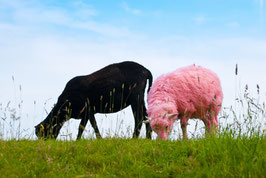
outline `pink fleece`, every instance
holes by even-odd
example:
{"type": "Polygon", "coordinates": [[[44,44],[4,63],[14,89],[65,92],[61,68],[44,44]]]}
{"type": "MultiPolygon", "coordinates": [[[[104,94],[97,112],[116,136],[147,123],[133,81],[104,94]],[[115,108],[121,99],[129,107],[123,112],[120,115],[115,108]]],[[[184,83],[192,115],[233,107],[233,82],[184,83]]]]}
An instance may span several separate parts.
{"type": "Polygon", "coordinates": [[[187,137],[186,125],[189,118],[198,118],[203,120],[209,131],[212,129],[217,129],[218,123],[217,116],[221,107],[223,95],[219,79],[215,73],[209,70],[199,66],[191,65],[191,66],[180,68],[171,73],[162,75],[156,79],[152,86],[147,98],[148,102],[148,114],[151,119],[150,123],[152,128],[158,135],[162,139],[167,139],[168,136],[172,129],[173,123],[177,118],[181,119],[181,125],[183,132],[183,137],[187,137]],[[170,114],[177,113],[179,117],[173,117],[169,119],[170,114]]]}

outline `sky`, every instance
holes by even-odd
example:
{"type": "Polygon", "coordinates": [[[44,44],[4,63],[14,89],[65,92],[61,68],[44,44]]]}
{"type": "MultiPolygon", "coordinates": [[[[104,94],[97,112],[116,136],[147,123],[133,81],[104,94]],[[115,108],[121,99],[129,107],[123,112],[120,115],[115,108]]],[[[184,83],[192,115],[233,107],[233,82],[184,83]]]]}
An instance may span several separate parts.
{"type": "MultiPolygon", "coordinates": [[[[135,61],[143,65],[151,71],[155,79],[162,74],[170,72],[180,67],[195,64],[214,70],[220,78],[224,94],[223,106],[228,107],[235,104],[235,97],[244,90],[246,83],[249,87],[250,92],[256,94],[258,84],[260,88],[260,99],[265,102],[266,94],[266,2],[262,0],[194,0],[181,1],[167,0],[78,0],[74,1],[66,0],[48,0],[44,1],[38,0],[0,0],[0,112],[0,116],[4,118],[5,109],[10,100],[10,107],[17,108],[16,115],[21,116],[21,130],[29,135],[33,133],[34,126],[43,120],[54,104],[64,88],[67,81],[75,76],[89,74],[107,65],[127,60],[135,61]],[[234,75],[236,63],[238,67],[238,76],[234,75]]],[[[97,120],[101,125],[100,130],[108,130],[117,129],[117,119],[130,118],[123,121],[126,128],[133,125],[133,118],[129,107],[125,111],[114,115],[96,115],[97,120]]],[[[77,132],[76,128],[79,121],[71,120],[71,132],[77,132]]],[[[8,130],[2,121],[2,130],[8,130]]],[[[88,125],[86,130],[91,130],[88,125]]]]}

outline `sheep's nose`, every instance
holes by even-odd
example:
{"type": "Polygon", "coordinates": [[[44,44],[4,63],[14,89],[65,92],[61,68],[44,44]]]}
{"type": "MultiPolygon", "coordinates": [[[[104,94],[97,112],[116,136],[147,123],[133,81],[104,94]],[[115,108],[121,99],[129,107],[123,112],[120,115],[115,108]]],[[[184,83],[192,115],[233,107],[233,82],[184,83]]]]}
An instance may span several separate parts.
{"type": "Polygon", "coordinates": [[[156,139],[159,140],[167,140],[168,138],[168,134],[167,133],[163,133],[163,134],[159,136],[159,134],[156,139]]]}

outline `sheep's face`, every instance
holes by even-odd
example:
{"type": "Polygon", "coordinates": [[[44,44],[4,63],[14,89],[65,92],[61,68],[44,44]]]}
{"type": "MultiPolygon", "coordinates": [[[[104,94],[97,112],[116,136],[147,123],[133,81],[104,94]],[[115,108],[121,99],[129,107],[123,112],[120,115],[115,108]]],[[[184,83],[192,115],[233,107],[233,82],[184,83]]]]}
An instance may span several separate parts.
{"type": "Polygon", "coordinates": [[[41,123],[36,126],[35,127],[35,132],[36,136],[40,139],[41,138],[45,139],[49,136],[47,135],[52,135],[49,133],[52,133],[52,131],[50,127],[48,126],[50,125],[42,124],[41,123]]]}
{"type": "Polygon", "coordinates": [[[158,136],[159,139],[167,140],[169,133],[170,135],[172,125],[165,119],[152,119],[150,122],[150,123],[152,130],[156,132],[158,136]]]}
{"type": "Polygon", "coordinates": [[[56,126],[52,127],[48,124],[43,124],[41,123],[36,126],[35,127],[35,132],[36,136],[40,139],[45,139],[49,138],[56,139],[59,133],[59,131],[61,127],[62,126],[56,126]]]}
{"type": "Polygon", "coordinates": [[[177,114],[161,114],[156,117],[151,118],[150,123],[150,127],[151,125],[152,130],[156,132],[158,136],[157,138],[165,140],[167,140],[168,137],[172,129],[174,120],[173,117],[177,116],[177,114]]]}

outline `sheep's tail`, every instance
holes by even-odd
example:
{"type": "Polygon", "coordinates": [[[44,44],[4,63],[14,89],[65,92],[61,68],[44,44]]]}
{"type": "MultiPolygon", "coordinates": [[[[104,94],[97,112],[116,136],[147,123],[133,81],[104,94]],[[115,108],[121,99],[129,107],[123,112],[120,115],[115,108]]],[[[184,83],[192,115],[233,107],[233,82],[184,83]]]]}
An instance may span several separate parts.
{"type": "Polygon", "coordinates": [[[149,82],[147,93],[149,92],[153,82],[153,78],[152,74],[148,69],[147,72],[148,70],[148,75],[147,80],[148,78],[149,82]]]}

